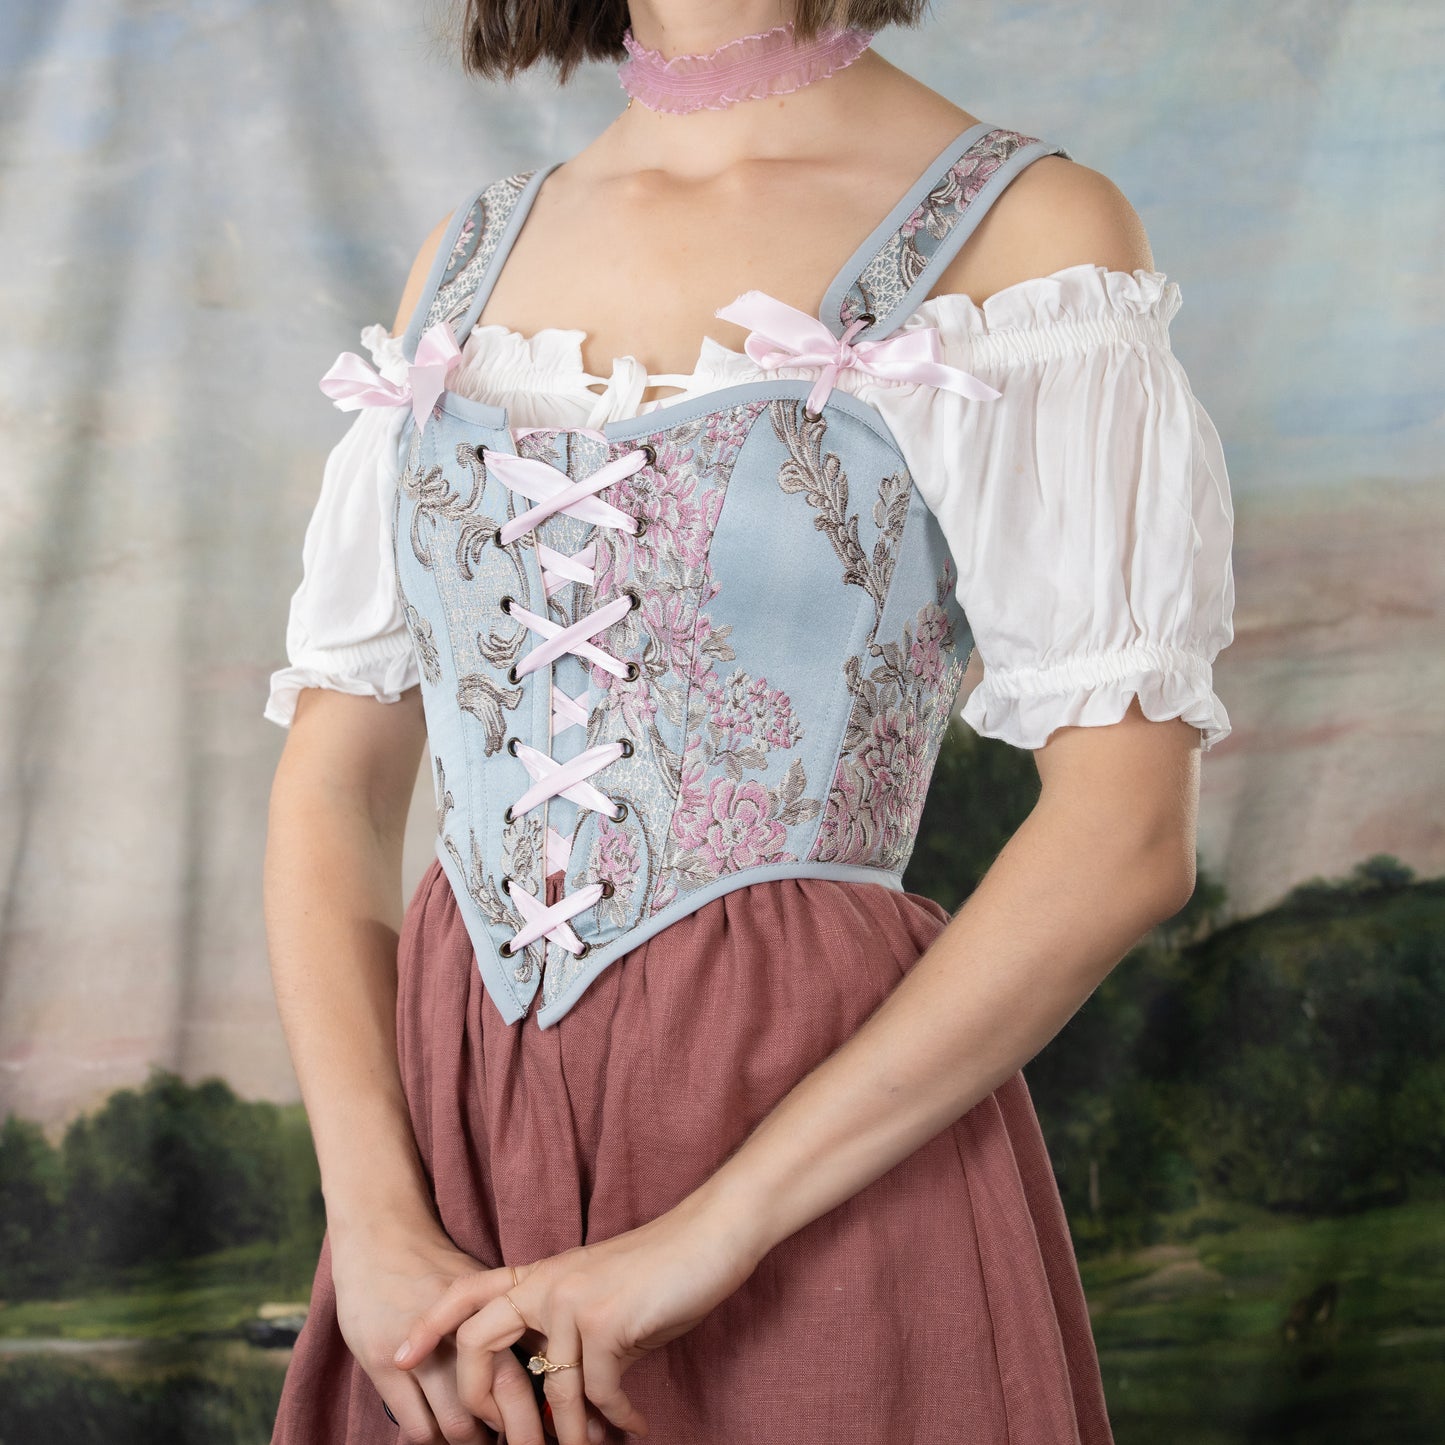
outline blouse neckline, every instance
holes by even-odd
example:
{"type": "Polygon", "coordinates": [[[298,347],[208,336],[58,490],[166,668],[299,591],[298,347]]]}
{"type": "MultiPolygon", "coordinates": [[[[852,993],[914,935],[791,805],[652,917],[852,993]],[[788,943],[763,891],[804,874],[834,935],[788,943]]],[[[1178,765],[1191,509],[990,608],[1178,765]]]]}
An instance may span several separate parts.
{"type": "MultiPolygon", "coordinates": [[[[1093,344],[1107,337],[1163,336],[1180,303],[1179,287],[1155,270],[1113,271],[1095,263],[1080,263],[1046,275],[1017,282],[976,303],[965,294],[948,292],[923,300],[893,331],[936,327],[944,359],[968,370],[1025,361],[1093,344]]],[[[594,375],[583,366],[582,345],[588,334],[583,328],[544,327],[528,334],[499,323],[474,325],[462,344],[462,358],[449,386],[459,394],[492,405],[504,396],[553,400],[575,407],[591,426],[633,420],[729,385],[776,376],[813,375],[817,369],[783,367],[767,372],[748,355],[704,334],[692,372],[649,374],[632,353],[614,356],[609,376],[594,375]],[[643,393],[652,386],[675,388],[644,402],[643,393]]],[[[362,338],[385,373],[405,371],[402,339],[380,325],[365,329],[362,338]]],[[[844,369],[837,382],[846,391],[907,388],[918,384],[864,376],[844,369]]]]}
{"type": "MultiPolygon", "coordinates": [[[[989,295],[980,305],[963,293],[945,293],[925,299],[895,328],[895,332],[936,326],[944,343],[966,341],[969,337],[1057,323],[1114,310],[1143,312],[1154,308],[1171,284],[1163,272],[1140,269],[1131,273],[1112,271],[1095,263],[1080,263],[1043,276],[1024,279],[989,295]]],[[[460,375],[479,381],[495,381],[503,371],[511,382],[556,383],[594,397],[589,384],[613,385],[619,372],[643,380],[644,385],[691,385],[715,376],[759,369],[750,357],[704,334],[691,372],[648,373],[630,352],[613,357],[610,374],[598,375],[585,370],[581,349],[589,333],[583,328],[543,327],[528,334],[496,322],[473,326],[467,338],[460,375]]]]}

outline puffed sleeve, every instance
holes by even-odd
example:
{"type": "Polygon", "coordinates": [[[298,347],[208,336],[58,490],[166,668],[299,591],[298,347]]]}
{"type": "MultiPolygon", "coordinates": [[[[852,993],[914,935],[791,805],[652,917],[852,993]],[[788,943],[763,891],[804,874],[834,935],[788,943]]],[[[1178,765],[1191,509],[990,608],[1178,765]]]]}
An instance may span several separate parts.
{"type": "MultiPolygon", "coordinates": [[[[301,688],[322,687],[392,703],[420,678],[397,592],[390,534],[391,509],[399,470],[399,438],[406,413],[403,407],[371,406],[360,410],[325,462],[318,499],[306,527],[302,547],[303,576],[290,601],[286,633],[287,666],[273,672],[263,717],[289,728],[301,688]]],[[[398,381],[406,369],[399,338],[391,337],[384,326],[373,325],[360,333],[381,376],[398,381]]]]}
{"type": "Polygon", "coordinates": [[[1107,725],[1121,719],[1135,695],[1148,719],[1182,718],[1199,730],[1206,751],[1231,731],[1226,709],[1213,689],[1213,661],[1233,637],[1232,501],[1220,438],[1171,349],[1168,327],[1180,304],[1179,287],[1157,272],[1123,273],[1085,264],[1008,288],[976,307],[967,297],[939,313],[947,357],[1001,391],[996,401],[937,394],[930,455],[915,471],[958,564],[958,595],[985,670],[966,702],[961,715],[978,733],[1036,750],[1062,725],[1107,725]]]}

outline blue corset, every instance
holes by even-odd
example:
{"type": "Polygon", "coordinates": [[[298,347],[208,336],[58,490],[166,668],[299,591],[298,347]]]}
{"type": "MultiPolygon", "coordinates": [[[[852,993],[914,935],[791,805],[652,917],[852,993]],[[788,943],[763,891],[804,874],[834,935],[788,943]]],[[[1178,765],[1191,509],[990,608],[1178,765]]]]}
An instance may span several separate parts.
{"type": "MultiPolygon", "coordinates": [[[[593,429],[510,430],[506,411],[444,390],[423,426],[407,421],[392,524],[397,584],[420,672],[436,801],[436,851],[465,919],[488,992],[507,1021],[523,1018],[540,986],[539,1025],[554,1024],[607,964],[723,892],[766,879],[809,876],[901,887],[935,760],[972,644],[945,539],[878,412],[837,388],[814,410],[815,381],[778,379],[738,384],[593,429]]],[[[829,286],[820,318],[836,338],[883,338],[914,310],[997,194],[1026,163],[1063,148],[981,124],[963,133],[930,165],[829,286]]],[[[464,341],[548,168],[494,181],[458,211],[403,343],[408,359],[439,321],[464,341]]]]}

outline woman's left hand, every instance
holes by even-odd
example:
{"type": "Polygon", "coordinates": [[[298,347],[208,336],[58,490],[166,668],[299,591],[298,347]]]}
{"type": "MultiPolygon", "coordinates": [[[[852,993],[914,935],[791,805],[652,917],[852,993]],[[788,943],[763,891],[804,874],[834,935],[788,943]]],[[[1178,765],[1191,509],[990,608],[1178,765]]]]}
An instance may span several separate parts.
{"type": "Polygon", "coordinates": [[[531,1329],[544,1337],[546,1358],[564,1364],[580,1360],[580,1367],[545,1373],[543,1384],[560,1445],[593,1445],[587,1434],[587,1399],[619,1429],[646,1436],[648,1423],[622,1390],[621,1377],[636,1359],[690,1330],[749,1278],[762,1255],[743,1230],[729,1228],[716,1209],[689,1196],[680,1205],[638,1228],[528,1264],[516,1264],[519,1285],[512,1287],[510,1266],[461,1276],[414,1322],[408,1332],[408,1352],[396,1360],[399,1368],[412,1368],[452,1332],[456,1333],[456,1379],[461,1402],[469,1409],[479,1408],[491,1393],[495,1353],[506,1349],[531,1329]]]}

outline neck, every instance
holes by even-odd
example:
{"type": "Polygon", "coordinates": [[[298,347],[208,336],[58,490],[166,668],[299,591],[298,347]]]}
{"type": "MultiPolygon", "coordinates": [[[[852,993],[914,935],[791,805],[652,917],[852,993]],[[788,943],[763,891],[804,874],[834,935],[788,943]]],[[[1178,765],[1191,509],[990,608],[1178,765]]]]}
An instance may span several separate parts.
{"type": "MultiPolygon", "coordinates": [[[[828,152],[828,136],[847,132],[887,62],[870,49],[837,73],[788,93],[738,103],[721,110],[701,109],[684,114],[657,113],[638,103],[624,109],[610,129],[630,168],[656,168],[678,176],[703,179],[749,159],[784,159],[828,152]]],[[[632,0],[629,20],[637,42],[668,57],[710,51],[740,36],[768,30],[791,18],[791,6],[772,0],[736,0],[736,4],[708,0],[632,0]]]]}
{"type": "Polygon", "coordinates": [[[721,3],[717,0],[632,0],[629,6],[630,24],[634,37],[643,45],[660,51],[669,58],[679,54],[710,51],[740,35],[766,30],[792,19],[791,6],[774,0],[736,0],[732,3],[721,3]]]}

